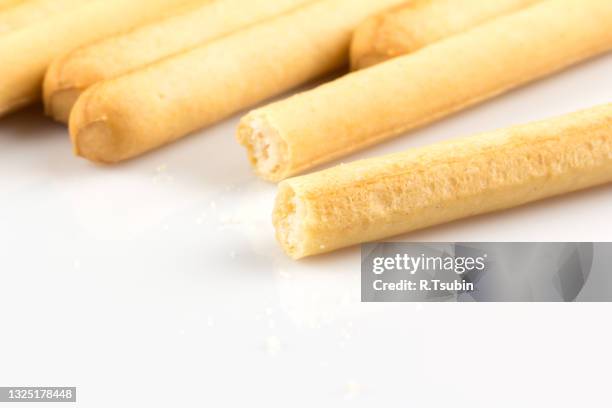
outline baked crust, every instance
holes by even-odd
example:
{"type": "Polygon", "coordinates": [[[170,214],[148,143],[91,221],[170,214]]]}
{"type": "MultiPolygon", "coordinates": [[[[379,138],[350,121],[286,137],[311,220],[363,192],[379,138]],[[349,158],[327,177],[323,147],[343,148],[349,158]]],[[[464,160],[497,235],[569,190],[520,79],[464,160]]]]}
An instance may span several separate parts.
{"type": "Polygon", "coordinates": [[[41,87],[46,69],[54,58],[79,46],[132,28],[136,26],[156,19],[172,10],[193,0],[89,0],[79,5],[50,14],[43,19],[23,24],[19,28],[0,37],[0,76],[3,84],[0,88],[0,114],[9,112],[35,101],[41,97],[41,87]]]}
{"type": "MultiPolygon", "coordinates": [[[[277,139],[287,153],[269,170],[258,166],[258,161],[252,161],[257,173],[267,180],[278,181],[427,124],[453,113],[612,49],[612,2],[608,0],[553,0],[546,1],[431,45],[416,52],[346,76],[317,88],[255,110],[245,116],[240,122],[239,135],[249,135],[253,130],[249,128],[255,117],[264,121],[263,127],[275,129],[269,143],[277,139]]],[[[247,138],[238,136],[248,152],[254,151],[247,138]]]]}
{"type": "Polygon", "coordinates": [[[51,64],[44,81],[44,101],[46,113],[58,121],[66,123],[77,97],[89,87],[97,82],[114,78],[147,66],[164,58],[169,57],[194,48],[201,44],[258,22],[289,11],[312,0],[218,0],[214,1],[200,1],[196,8],[191,5],[185,10],[159,21],[136,28],[129,32],[101,40],[95,43],[83,46],[57,59],[51,64]]]}
{"type": "Polygon", "coordinates": [[[15,5],[19,4],[25,0],[0,0],[0,10],[4,10],[15,5]]]}
{"type": "Polygon", "coordinates": [[[493,1],[473,0],[414,0],[377,15],[371,17],[358,27],[354,35],[351,48],[351,65],[353,69],[362,69],[402,55],[410,53],[442,39],[469,29],[495,18],[514,12],[543,0],[497,0],[493,1]]]}
{"type": "Polygon", "coordinates": [[[506,209],[549,197],[612,182],[612,103],[557,118],[496,131],[373,159],[359,161],[308,175],[287,180],[280,184],[273,219],[280,244],[290,256],[297,259],[360,243],[373,241],[466,217],[506,209]]]}
{"type": "Polygon", "coordinates": [[[29,0],[11,4],[5,8],[0,4],[0,35],[5,35],[10,32],[18,30],[29,25],[37,24],[39,21],[43,21],[59,13],[69,12],[92,0],[29,0]]]}
{"type": "Polygon", "coordinates": [[[99,83],[86,91],[74,107],[70,120],[70,130],[79,154],[93,161],[116,162],[130,158],[173,141],[198,129],[208,126],[237,112],[346,65],[348,61],[348,51],[352,30],[367,16],[403,0],[323,0],[307,4],[290,12],[150,65],[144,68],[111,80],[99,83]],[[88,134],[90,122],[103,118],[115,135],[104,140],[122,141],[110,149],[92,141],[96,139],[88,134]]]}

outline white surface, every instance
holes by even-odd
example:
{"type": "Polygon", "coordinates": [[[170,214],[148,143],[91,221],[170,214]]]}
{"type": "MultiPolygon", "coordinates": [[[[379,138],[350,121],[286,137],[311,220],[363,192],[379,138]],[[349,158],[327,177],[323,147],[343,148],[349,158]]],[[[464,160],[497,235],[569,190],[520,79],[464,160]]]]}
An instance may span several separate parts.
{"type": "MultiPolygon", "coordinates": [[[[359,304],[359,253],[357,247],[298,263],[287,260],[275,243],[269,219],[276,187],[254,178],[233,136],[236,118],[137,160],[114,167],[99,167],[73,157],[65,129],[41,117],[37,108],[0,120],[0,385],[78,385],[80,407],[250,406],[258,401],[272,407],[359,406],[404,401],[402,406],[437,407],[446,404],[464,407],[585,406],[608,400],[611,357],[610,305],[462,304],[359,304]]],[[[446,139],[547,117],[612,101],[612,56],[606,56],[348,159],[372,156],[446,139]]],[[[609,241],[612,237],[612,185],[510,211],[458,222],[402,237],[418,241],[519,241],[528,240],[609,241]]]]}

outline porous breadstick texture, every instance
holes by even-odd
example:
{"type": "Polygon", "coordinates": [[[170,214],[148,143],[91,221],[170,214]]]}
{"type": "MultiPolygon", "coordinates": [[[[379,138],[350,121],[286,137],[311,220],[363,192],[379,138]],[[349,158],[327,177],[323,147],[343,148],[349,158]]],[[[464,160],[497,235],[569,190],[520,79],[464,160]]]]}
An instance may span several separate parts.
{"type": "Polygon", "coordinates": [[[273,219],[278,240],[288,255],[297,259],[364,242],[370,242],[457,219],[513,207],[538,200],[606,183],[612,182],[612,103],[558,118],[478,135],[378,158],[360,161],[304,176],[287,180],[280,184],[273,219]]]}
{"type": "Polygon", "coordinates": [[[471,0],[413,0],[371,17],[359,26],[354,35],[351,47],[351,65],[353,69],[363,69],[395,57],[413,52],[436,41],[466,30],[502,15],[511,13],[543,0],[497,0],[493,1],[471,0]]]}
{"type": "Polygon", "coordinates": [[[58,56],[82,45],[132,28],[158,18],[172,10],[193,0],[94,0],[88,0],[79,5],[53,13],[43,19],[25,25],[0,37],[0,79],[3,83],[0,87],[0,115],[14,110],[37,100],[41,97],[41,87],[45,72],[52,60],[58,56]]]}
{"type": "Polygon", "coordinates": [[[416,52],[346,76],[317,88],[254,110],[241,119],[237,137],[245,147],[256,172],[264,179],[278,181],[424,125],[588,58],[612,49],[612,2],[607,0],[549,0],[433,44],[416,52]],[[285,152],[284,155],[267,156],[266,151],[285,152]],[[265,148],[257,151],[254,141],[265,148]]]}
{"type": "Polygon", "coordinates": [[[55,60],[47,72],[44,83],[44,100],[46,113],[61,122],[67,122],[71,110],[79,95],[87,88],[95,83],[128,73],[170,56],[189,50],[201,44],[255,23],[289,11],[312,0],[213,0],[200,2],[195,8],[191,4],[188,9],[162,20],[135,29],[127,33],[108,38],[79,48],[55,60]]]}
{"type": "Polygon", "coordinates": [[[137,156],[225,118],[234,113],[344,66],[348,63],[348,51],[352,30],[368,15],[400,2],[402,0],[322,0],[306,4],[292,11],[153,64],[123,76],[96,84],[83,93],[73,108],[70,119],[70,132],[77,154],[96,162],[113,163],[137,156]]]}

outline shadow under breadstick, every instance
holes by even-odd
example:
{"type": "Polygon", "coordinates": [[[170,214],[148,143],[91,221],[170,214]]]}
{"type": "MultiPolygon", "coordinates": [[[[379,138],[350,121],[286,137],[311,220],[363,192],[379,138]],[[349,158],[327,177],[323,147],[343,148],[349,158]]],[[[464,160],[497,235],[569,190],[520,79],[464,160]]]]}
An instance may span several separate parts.
{"type": "Polygon", "coordinates": [[[612,0],[548,0],[424,48],[412,54],[394,59],[365,70],[358,71],[312,90],[252,111],[241,120],[237,135],[258,175],[267,180],[279,181],[429,123],[581,61],[612,49],[612,0]]]}
{"type": "Polygon", "coordinates": [[[289,179],[280,184],[273,218],[278,240],[289,256],[298,259],[365,242],[375,241],[450,221],[509,208],[550,197],[612,182],[612,103],[557,118],[496,131],[377,158],[355,162],[308,175],[289,179]]]}

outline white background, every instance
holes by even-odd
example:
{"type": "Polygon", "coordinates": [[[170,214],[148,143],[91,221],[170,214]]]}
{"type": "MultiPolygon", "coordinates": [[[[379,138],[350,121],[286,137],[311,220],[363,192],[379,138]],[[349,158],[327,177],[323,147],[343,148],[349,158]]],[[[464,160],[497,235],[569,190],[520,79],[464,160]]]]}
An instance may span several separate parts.
{"type": "MultiPolygon", "coordinates": [[[[144,157],[115,167],[99,167],[72,156],[66,129],[43,118],[37,107],[0,120],[0,386],[78,386],[81,407],[211,407],[264,405],[272,407],[354,406],[369,407],[374,404],[422,408],[446,405],[465,407],[543,407],[610,406],[611,357],[610,304],[360,304],[358,247],[296,263],[286,258],[274,241],[270,217],[276,187],[255,178],[233,136],[237,117],[144,157]]],[[[544,118],[612,101],[612,56],[608,55],[345,160],[374,156],[450,138],[544,118]]],[[[612,236],[612,186],[609,185],[513,210],[454,223],[405,236],[401,239],[423,241],[609,241],[612,236]]]]}

